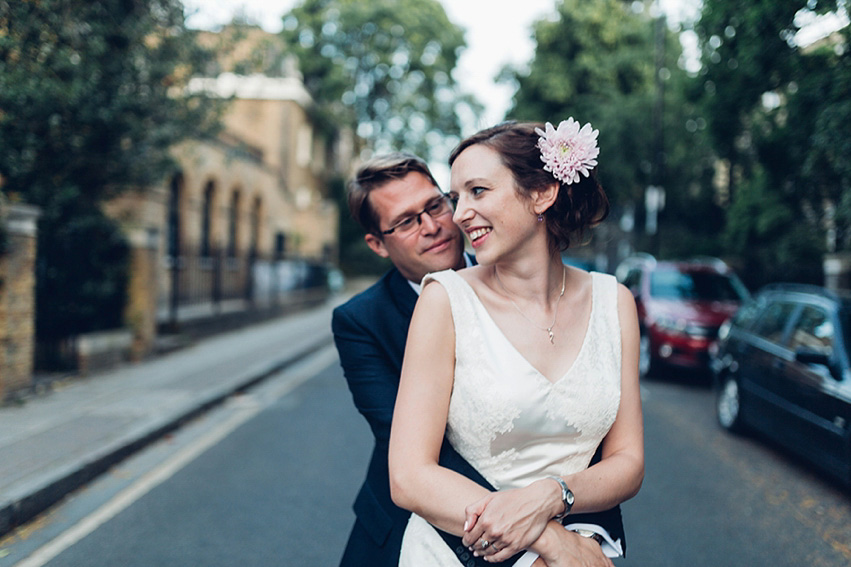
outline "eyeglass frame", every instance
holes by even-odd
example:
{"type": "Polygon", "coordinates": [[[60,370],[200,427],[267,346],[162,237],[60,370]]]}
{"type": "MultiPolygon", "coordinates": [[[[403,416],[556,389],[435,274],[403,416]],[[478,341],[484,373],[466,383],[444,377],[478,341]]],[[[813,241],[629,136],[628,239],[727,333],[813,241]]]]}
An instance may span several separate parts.
{"type": "MultiPolygon", "coordinates": [[[[435,219],[453,211],[455,201],[447,194],[442,194],[436,199],[430,202],[424,209],[417,213],[407,216],[388,229],[379,231],[383,235],[390,235],[397,231],[400,226],[416,218],[417,225],[417,229],[422,226],[422,215],[426,214],[433,219],[435,219]],[[436,216],[429,212],[429,209],[439,204],[444,204],[447,206],[446,210],[436,214],[436,216]]],[[[414,232],[410,232],[401,236],[410,236],[414,232]]]]}

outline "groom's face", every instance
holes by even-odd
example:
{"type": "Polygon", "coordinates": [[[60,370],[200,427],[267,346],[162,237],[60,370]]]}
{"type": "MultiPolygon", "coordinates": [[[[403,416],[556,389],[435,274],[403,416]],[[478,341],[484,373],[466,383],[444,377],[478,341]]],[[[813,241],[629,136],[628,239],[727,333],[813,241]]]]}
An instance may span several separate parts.
{"type": "MultiPolygon", "coordinates": [[[[376,254],[390,259],[405,278],[418,284],[426,273],[453,268],[460,269],[466,265],[463,256],[463,238],[460,229],[453,223],[451,211],[446,214],[432,216],[427,213],[420,214],[418,227],[413,232],[402,234],[397,230],[390,234],[380,235],[369,234],[365,237],[368,245],[376,254]]],[[[371,191],[368,197],[371,206],[377,216],[381,230],[389,230],[401,220],[419,214],[442,195],[426,176],[418,172],[410,172],[402,179],[390,181],[378,188],[371,191]]]]}

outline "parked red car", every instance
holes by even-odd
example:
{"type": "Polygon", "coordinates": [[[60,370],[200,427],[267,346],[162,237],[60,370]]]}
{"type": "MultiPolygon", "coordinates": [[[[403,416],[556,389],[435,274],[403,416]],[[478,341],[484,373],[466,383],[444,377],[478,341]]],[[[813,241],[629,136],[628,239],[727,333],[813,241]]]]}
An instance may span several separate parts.
{"type": "Polygon", "coordinates": [[[662,367],[673,367],[697,370],[708,378],[710,345],[717,339],[718,330],[722,323],[733,315],[742,303],[750,297],[749,292],[732,270],[723,261],[712,258],[703,258],[686,261],[659,261],[647,255],[626,259],[618,268],[616,274],[619,280],[632,291],[636,300],[641,334],[639,371],[642,378],[662,367]]]}

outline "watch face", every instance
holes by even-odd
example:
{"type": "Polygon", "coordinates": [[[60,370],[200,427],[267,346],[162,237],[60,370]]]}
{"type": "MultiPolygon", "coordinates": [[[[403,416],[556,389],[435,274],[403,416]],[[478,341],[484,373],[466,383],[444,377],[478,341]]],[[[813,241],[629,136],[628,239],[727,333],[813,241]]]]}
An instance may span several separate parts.
{"type": "Polygon", "coordinates": [[[574,495],[572,491],[568,491],[566,495],[566,500],[568,504],[568,506],[572,506],[574,503],[574,495]]]}

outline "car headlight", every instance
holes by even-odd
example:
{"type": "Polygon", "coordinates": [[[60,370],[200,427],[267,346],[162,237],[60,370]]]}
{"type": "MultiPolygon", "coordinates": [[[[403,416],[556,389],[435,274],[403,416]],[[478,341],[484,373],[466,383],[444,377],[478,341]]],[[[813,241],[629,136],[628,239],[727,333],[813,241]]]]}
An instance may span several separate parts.
{"type": "Polygon", "coordinates": [[[659,316],[654,321],[654,325],[660,330],[678,333],[685,333],[687,326],[686,320],[678,319],[668,316],[659,316]]]}
{"type": "Polygon", "coordinates": [[[732,324],[730,319],[726,319],[720,327],[718,331],[718,340],[722,341],[726,340],[729,335],[731,328],[732,324]]]}
{"type": "Polygon", "coordinates": [[[714,331],[713,328],[694,323],[681,318],[677,318],[669,316],[660,316],[654,320],[654,325],[658,330],[669,333],[687,336],[694,338],[711,338],[714,331]]]}

